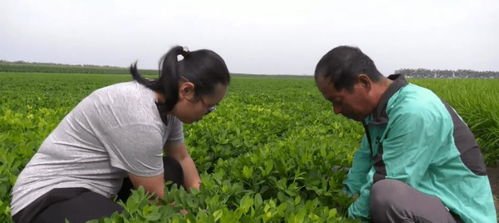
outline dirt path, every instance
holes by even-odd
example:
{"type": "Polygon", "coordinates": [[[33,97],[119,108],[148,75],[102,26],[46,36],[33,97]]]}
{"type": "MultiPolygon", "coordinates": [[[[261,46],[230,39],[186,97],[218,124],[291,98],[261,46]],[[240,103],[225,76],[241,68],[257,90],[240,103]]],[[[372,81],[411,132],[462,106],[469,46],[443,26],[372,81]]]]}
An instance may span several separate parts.
{"type": "Polygon", "coordinates": [[[492,189],[493,194],[495,198],[495,202],[496,212],[498,215],[498,221],[499,219],[499,167],[491,168],[490,166],[488,169],[487,167],[487,172],[492,189]]]}

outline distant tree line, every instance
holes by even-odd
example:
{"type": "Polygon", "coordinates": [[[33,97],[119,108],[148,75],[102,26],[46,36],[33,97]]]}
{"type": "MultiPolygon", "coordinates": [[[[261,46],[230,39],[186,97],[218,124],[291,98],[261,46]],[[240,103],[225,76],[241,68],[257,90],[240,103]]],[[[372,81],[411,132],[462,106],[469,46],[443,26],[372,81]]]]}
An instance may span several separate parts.
{"type": "Polygon", "coordinates": [[[36,62],[30,62],[19,60],[21,61],[12,61],[0,60],[0,63],[18,64],[31,65],[53,65],[66,66],[70,66],[89,67],[95,67],[114,68],[123,68],[121,67],[105,65],[99,65],[81,64],[74,65],[66,64],[54,63],[36,62]]]}
{"type": "MultiPolygon", "coordinates": [[[[3,60],[0,60],[0,72],[30,72],[53,73],[73,73],[96,74],[129,74],[129,69],[124,67],[90,65],[86,64],[78,65],[72,65],[52,63],[43,63],[31,62],[19,61],[11,62],[3,60]]],[[[142,69],[138,71],[145,75],[157,75],[159,71],[155,70],[148,70],[142,69]]]]}
{"type": "Polygon", "coordinates": [[[495,71],[484,71],[462,70],[463,69],[457,70],[434,70],[419,68],[417,69],[400,69],[395,71],[395,73],[404,74],[408,78],[499,78],[499,72],[495,71]]]}
{"type": "MultiPolygon", "coordinates": [[[[12,62],[10,61],[0,60],[0,72],[31,72],[54,73],[74,73],[97,74],[129,74],[129,69],[124,67],[91,65],[87,64],[75,65],[52,63],[42,63],[36,62],[16,61],[12,62]]],[[[396,70],[395,73],[403,74],[408,78],[499,78],[499,72],[495,71],[489,71],[457,70],[439,70],[419,68],[417,69],[409,69],[405,68],[396,70]]],[[[141,74],[148,75],[158,75],[158,71],[149,69],[140,69],[141,74]]]]}

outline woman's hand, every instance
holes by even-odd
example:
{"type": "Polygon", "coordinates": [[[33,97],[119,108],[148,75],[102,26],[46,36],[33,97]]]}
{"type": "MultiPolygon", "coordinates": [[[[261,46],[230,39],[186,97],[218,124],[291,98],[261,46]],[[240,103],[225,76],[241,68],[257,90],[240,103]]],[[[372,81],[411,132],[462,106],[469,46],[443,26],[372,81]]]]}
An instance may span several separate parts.
{"type": "MultiPolygon", "coordinates": [[[[182,215],[187,215],[188,213],[188,211],[184,209],[182,209],[178,212],[182,215]]],[[[176,205],[175,201],[172,202],[167,205],[174,207],[176,205]]]]}

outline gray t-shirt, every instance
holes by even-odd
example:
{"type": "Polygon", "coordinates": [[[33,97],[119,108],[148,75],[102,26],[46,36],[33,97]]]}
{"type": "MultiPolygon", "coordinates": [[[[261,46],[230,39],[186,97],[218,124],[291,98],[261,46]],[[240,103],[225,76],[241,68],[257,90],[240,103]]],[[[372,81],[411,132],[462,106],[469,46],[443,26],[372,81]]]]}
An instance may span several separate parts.
{"type": "Polygon", "coordinates": [[[163,174],[163,146],[167,143],[183,143],[182,122],[171,114],[168,118],[168,125],[163,124],[155,103],[156,99],[153,91],[134,81],[112,85],[95,91],[83,100],[70,112],[44,141],[36,153],[18,177],[17,181],[12,191],[11,213],[14,215],[36,199],[54,188],[83,187],[107,197],[111,197],[119,191],[124,177],[129,173],[145,177],[163,174]]]}

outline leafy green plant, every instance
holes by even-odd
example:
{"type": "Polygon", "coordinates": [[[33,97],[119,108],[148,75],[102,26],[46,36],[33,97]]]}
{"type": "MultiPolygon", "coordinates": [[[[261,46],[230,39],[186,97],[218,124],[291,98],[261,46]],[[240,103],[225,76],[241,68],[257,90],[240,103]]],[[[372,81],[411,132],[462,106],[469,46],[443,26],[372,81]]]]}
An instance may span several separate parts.
{"type": "MultiPolygon", "coordinates": [[[[333,166],[350,167],[353,154],[358,147],[363,130],[359,124],[332,114],[330,104],[325,101],[317,90],[313,78],[234,76],[229,92],[216,111],[197,123],[185,126],[184,132],[189,150],[201,174],[202,182],[201,190],[188,193],[181,188],[169,187],[164,200],[150,201],[150,196],[142,189],[135,190],[127,201],[120,203],[125,211],[107,218],[94,220],[93,222],[342,222],[357,222],[345,217],[347,208],[354,198],[345,195],[341,182],[346,178],[344,171],[332,170],[333,166]],[[187,215],[180,214],[181,210],[187,210],[187,215]],[[175,206],[168,205],[174,201],[175,206]]],[[[12,222],[9,205],[11,189],[18,175],[44,139],[67,113],[83,98],[97,88],[131,79],[129,75],[106,75],[90,74],[84,75],[43,73],[0,73],[0,222],[12,222]]],[[[486,81],[478,80],[413,80],[418,84],[429,87],[456,108],[475,134],[489,165],[498,160],[498,109],[497,80],[486,81]]]]}

